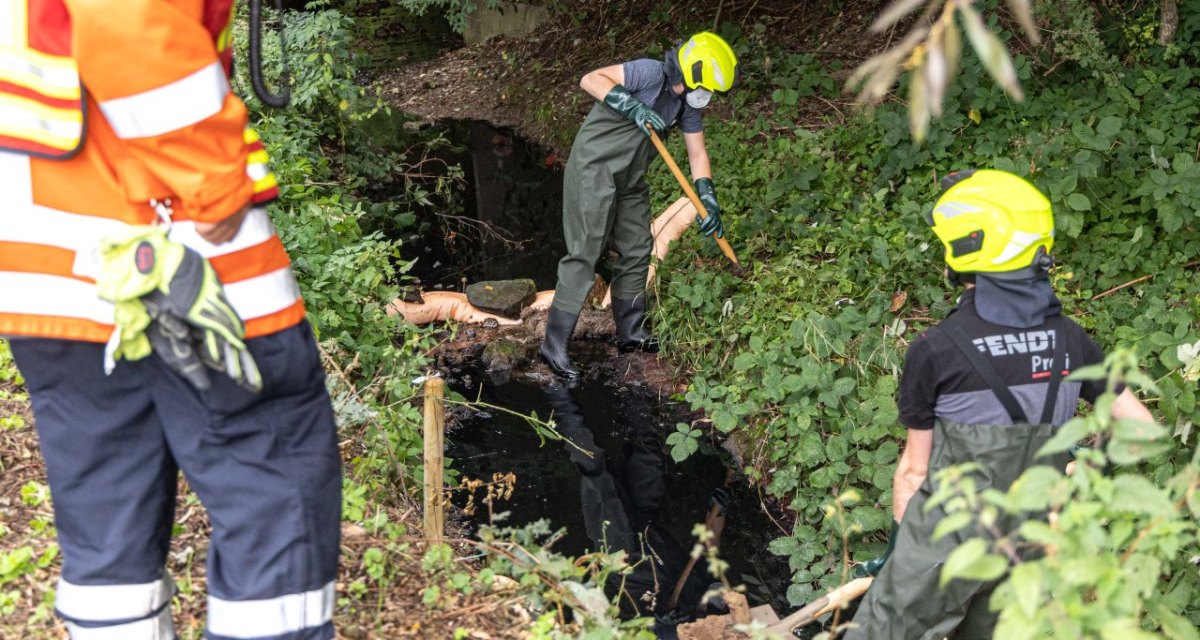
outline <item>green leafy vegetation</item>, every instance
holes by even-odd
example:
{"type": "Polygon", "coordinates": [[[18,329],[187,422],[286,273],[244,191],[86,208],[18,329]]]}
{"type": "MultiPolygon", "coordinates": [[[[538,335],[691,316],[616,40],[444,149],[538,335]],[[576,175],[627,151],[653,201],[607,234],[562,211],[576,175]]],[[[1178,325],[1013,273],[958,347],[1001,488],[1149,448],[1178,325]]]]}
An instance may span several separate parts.
{"type": "MultiPolygon", "coordinates": [[[[841,581],[842,526],[825,516],[821,506],[850,489],[863,499],[846,511],[853,560],[868,559],[882,551],[889,521],[891,477],[903,437],[893,398],[907,342],[953,307],[953,292],[942,281],[941,247],[920,218],[938,195],[938,176],[961,167],[999,167],[1029,178],[1052,198],[1057,225],[1055,285],[1067,309],[1108,351],[1122,345],[1134,351],[1162,394],[1146,401],[1175,439],[1138,468],[1156,483],[1173,477],[1188,461],[1198,420],[1194,345],[1200,337],[1200,241],[1196,174],[1200,80],[1195,71],[1196,24],[1184,21],[1174,56],[1143,56],[1121,68],[1115,84],[1096,83],[1089,67],[1068,61],[1047,73],[1044,62],[1014,55],[1014,70],[1027,91],[1026,103],[1015,105],[989,80],[980,62],[967,52],[959,79],[947,88],[945,115],[932,124],[924,145],[911,142],[906,105],[890,103],[814,132],[797,126],[788,99],[776,99],[769,113],[754,110],[755,93],[778,90],[761,79],[809,72],[807,66],[761,74],[761,59],[787,60],[780,52],[756,50],[747,39],[734,39],[748,67],[746,97],[731,96],[732,116],[721,123],[709,119],[706,131],[728,234],[749,270],[745,280],[729,274],[712,244],[691,235],[666,261],[658,287],[658,327],[669,339],[671,354],[695,372],[685,399],[710,417],[712,429],[736,437],[753,457],[751,476],[797,515],[792,535],[772,542],[772,550],[788,558],[796,576],[789,598],[796,604],[841,581]]],[[[678,195],[667,171],[656,167],[651,189],[663,207],[678,195]]],[[[1172,601],[1175,613],[1200,622],[1200,602],[1193,596],[1172,601]]],[[[1180,557],[1163,571],[1183,573],[1180,557]]],[[[1195,552],[1195,535],[1185,540],[1195,552]]]]}
{"type": "Polygon", "coordinates": [[[424,16],[428,11],[433,10],[442,14],[455,32],[461,34],[465,32],[469,16],[481,7],[493,9],[499,4],[498,0],[390,0],[395,4],[417,16],[424,16]]]}
{"type": "MultiPolygon", "coordinates": [[[[982,535],[956,548],[945,563],[941,577],[943,584],[955,578],[987,581],[1001,579],[991,603],[1000,613],[997,638],[1065,637],[1162,638],[1192,640],[1200,637],[1192,619],[1197,583],[1190,555],[1195,549],[1200,503],[1200,452],[1178,461],[1171,475],[1141,473],[1137,465],[1175,449],[1169,430],[1158,424],[1113,420],[1106,412],[1100,411],[1067,423],[1041,453],[1063,452],[1087,437],[1104,443],[1104,448],[1080,451],[1071,473],[1041,465],[1025,472],[1005,494],[992,489],[976,493],[970,468],[953,468],[942,471],[939,490],[927,501],[926,510],[941,505],[949,514],[935,534],[935,538],[973,527],[982,535]],[[1014,531],[1001,530],[995,523],[1010,515],[1033,516],[1014,531]],[[1107,465],[1117,465],[1115,474],[1107,473],[1107,465]]],[[[1106,363],[1077,371],[1072,379],[1107,379],[1109,392],[1098,401],[1099,406],[1111,405],[1121,380],[1155,393],[1155,384],[1138,370],[1133,352],[1122,350],[1110,355],[1106,363]]]]}
{"type": "MultiPolygon", "coordinates": [[[[253,125],[266,143],[283,191],[272,216],[290,255],[331,375],[335,409],[342,429],[354,435],[355,449],[345,490],[347,518],[358,522],[373,515],[366,503],[383,500],[386,493],[404,493],[408,473],[420,473],[421,415],[412,401],[420,391],[409,383],[428,365],[423,355],[434,343],[429,330],[420,330],[386,314],[386,304],[400,295],[401,280],[409,264],[402,260],[397,231],[413,221],[412,209],[421,199],[449,201],[453,199],[452,182],[442,183],[437,193],[429,193],[426,186],[404,178],[410,157],[432,141],[395,135],[369,138],[365,123],[387,110],[375,91],[356,82],[358,58],[349,44],[353,37],[353,19],[315,2],[309,11],[285,13],[294,90],[290,109],[272,112],[249,97],[253,125]]],[[[278,46],[270,40],[264,50],[269,76],[280,67],[278,46]]],[[[251,95],[247,78],[238,77],[241,95],[251,95]]]]}
{"type": "MultiPolygon", "coordinates": [[[[478,545],[485,568],[462,562],[449,545],[431,545],[420,555],[406,524],[395,518],[395,509],[408,507],[422,475],[420,388],[413,384],[432,363],[424,356],[435,345],[434,328],[420,329],[386,314],[386,304],[398,297],[409,265],[398,233],[414,223],[417,206],[453,208],[461,170],[451,166],[435,180],[409,179],[430,149],[446,144],[440,137],[404,132],[402,119],[391,117],[375,89],[357,84],[357,67],[364,62],[349,45],[356,31],[352,18],[321,3],[311,3],[308,12],[285,14],[294,79],[293,107],[280,113],[263,109],[251,98],[252,123],[266,143],[284,191],[272,217],[291,256],[330,374],[333,399],[342,437],[350,440],[352,453],[343,490],[343,518],[376,540],[360,554],[361,575],[350,582],[338,606],[360,618],[381,620],[397,584],[416,575],[425,581],[419,597],[434,618],[463,607],[465,600],[497,589],[538,618],[536,637],[548,640],[586,634],[597,639],[634,637],[645,621],[619,621],[613,601],[602,589],[610,575],[626,569],[624,558],[603,553],[576,560],[550,551],[544,523],[521,529],[485,530],[478,545]]],[[[544,438],[557,439],[561,436],[533,416],[529,424],[544,438]]],[[[267,64],[279,71],[278,47],[267,47],[267,64]]],[[[473,405],[451,396],[447,404],[473,405]]]]}
{"type": "MultiPolygon", "coordinates": [[[[683,398],[709,420],[677,425],[665,440],[677,461],[695,453],[713,431],[737,439],[748,456],[748,478],[795,515],[791,533],[769,544],[795,571],[789,598],[797,605],[846,579],[845,554],[860,561],[881,553],[890,521],[891,481],[903,436],[893,400],[907,342],[954,307],[953,292],[941,280],[941,248],[919,217],[935,200],[939,175],[964,167],[996,167],[1027,176],[1052,198],[1058,223],[1056,287],[1068,311],[1109,351],[1123,346],[1121,375],[1158,391],[1146,399],[1161,425],[1143,432],[1103,421],[1103,410],[1067,429],[1068,435],[1112,434],[1105,452],[1087,453],[1077,475],[1030,475],[1010,496],[991,496],[994,508],[1025,507],[1033,497],[1061,510],[1058,531],[1018,531],[1035,544],[1054,544],[1058,555],[1018,565],[996,598],[1012,638],[1037,629],[1126,637],[1159,630],[1169,638],[1189,638],[1188,625],[1200,624],[1200,580],[1189,558],[1196,556],[1195,434],[1200,356],[1200,71],[1200,5],[1187,1],[1173,43],[1157,42],[1157,3],[1138,3],[1140,10],[1069,0],[1034,4],[1038,21],[1052,35],[1043,51],[1019,46],[1006,22],[989,19],[1008,51],[1027,100],[1013,104],[969,47],[922,145],[912,143],[908,105],[888,101],[871,111],[828,114],[827,127],[812,129],[800,110],[835,106],[845,68],[818,55],[778,46],[773,26],[749,14],[719,26],[742,56],[747,83],[718,104],[705,129],[729,237],[748,268],[745,279],[734,278],[711,242],[690,234],[662,266],[656,320],[672,356],[691,379],[683,398]],[[1120,464],[1116,478],[1100,474],[1105,458],[1120,464]]],[[[371,537],[346,558],[355,572],[339,595],[338,613],[377,622],[408,576],[430,577],[419,589],[424,613],[442,615],[487,591],[518,602],[532,616],[523,625],[536,638],[646,636],[645,620],[621,621],[605,586],[630,568],[619,554],[568,558],[550,551],[555,536],[541,524],[517,529],[484,528],[480,540],[426,548],[401,519],[421,470],[419,391],[411,383],[428,369],[433,334],[386,315],[385,304],[400,293],[412,253],[398,237],[415,224],[417,206],[453,207],[458,171],[434,182],[411,179],[421,157],[445,141],[406,129],[360,76],[362,28],[327,1],[286,16],[294,77],[292,110],[275,112],[247,100],[285,190],[272,215],[290,252],[321,345],[345,448],[349,451],[343,519],[371,537]],[[461,545],[470,545],[487,564],[461,562],[461,545]]],[[[46,627],[53,595],[48,576],[57,554],[44,483],[19,484],[20,504],[32,510],[27,522],[0,524],[0,618],[15,612],[27,582],[41,583],[33,621],[46,627]]],[[[621,20],[604,20],[608,5],[571,7],[568,41],[579,34],[610,52],[626,46],[621,20]]],[[[0,434],[28,429],[22,381],[0,340],[0,434]]],[[[711,24],[712,14],[655,2],[647,29],[661,31],[645,53],[657,57],[671,36],[711,24]]],[[[564,147],[587,100],[573,92],[560,103],[547,98],[525,115],[564,147]]],[[[974,544],[955,560],[963,575],[998,575],[994,541],[974,544]]],[[[404,10],[447,12],[457,29],[476,3],[469,0],[392,0],[404,10]]],[[[514,76],[507,82],[538,83],[551,62],[504,55],[493,66],[514,76]]],[[[658,209],[679,197],[674,179],[657,163],[650,177],[658,209]]],[[[187,555],[179,599],[199,603],[187,555]]],[[[268,77],[279,78],[279,50],[267,39],[268,77]]],[[[970,527],[979,512],[970,510],[952,523],[970,527]]],[[[677,159],[685,157],[678,135],[670,141],[677,159]]],[[[982,15],[996,16],[997,2],[985,2],[982,15]]]]}

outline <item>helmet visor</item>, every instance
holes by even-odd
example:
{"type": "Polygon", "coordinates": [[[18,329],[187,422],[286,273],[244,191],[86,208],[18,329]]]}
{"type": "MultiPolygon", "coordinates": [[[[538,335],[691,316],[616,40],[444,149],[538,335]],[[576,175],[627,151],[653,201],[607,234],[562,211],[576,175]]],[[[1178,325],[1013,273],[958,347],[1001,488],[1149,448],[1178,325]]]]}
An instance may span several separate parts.
{"type": "Polygon", "coordinates": [[[702,87],[698,87],[687,92],[686,97],[687,104],[694,109],[703,109],[707,107],[713,96],[713,92],[702,87]]]}

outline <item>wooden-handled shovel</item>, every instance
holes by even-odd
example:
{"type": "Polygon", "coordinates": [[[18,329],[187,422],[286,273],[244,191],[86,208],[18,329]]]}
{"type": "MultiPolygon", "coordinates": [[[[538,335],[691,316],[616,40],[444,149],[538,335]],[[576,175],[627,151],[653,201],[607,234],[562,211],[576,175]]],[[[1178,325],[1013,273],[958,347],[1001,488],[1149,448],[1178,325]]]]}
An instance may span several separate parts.
{"type": "MultiPolygon", "coordinates": [[[[707,211],[692,185],[686,178],[666,147],[652,127],[647,126],[647,131],[652,142],[696,209],[701,219],[708,219],[707,211]]],[[[732,248],[724,238],[715,238],[718,245],[726,257],[736,266],[741,266],[732,248]]]]}
{"type": "Polygon", "coordinates": [[[856,599],[866,592],[874,580],[874,577],[865,577],[853,580],[812,602],[769,628],[769,631],[785,635],[790,637],[793,630],[811,623],[821,616],[856,599]]]}

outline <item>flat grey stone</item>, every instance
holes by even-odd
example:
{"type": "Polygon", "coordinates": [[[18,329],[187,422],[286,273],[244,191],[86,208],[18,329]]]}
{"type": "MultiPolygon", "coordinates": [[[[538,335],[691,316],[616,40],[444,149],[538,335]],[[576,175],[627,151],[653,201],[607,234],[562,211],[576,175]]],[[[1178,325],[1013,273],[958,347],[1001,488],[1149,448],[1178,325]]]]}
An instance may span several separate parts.
{"type": "Polygon", "coordinates": [[[511,318],[519,318],[522,310],[536,299],[536,286],[533,280],[525,279],[500,281],[485,281],[472,284],[466,288],[466,294],[469,302],[480,310],[511,318]]]}

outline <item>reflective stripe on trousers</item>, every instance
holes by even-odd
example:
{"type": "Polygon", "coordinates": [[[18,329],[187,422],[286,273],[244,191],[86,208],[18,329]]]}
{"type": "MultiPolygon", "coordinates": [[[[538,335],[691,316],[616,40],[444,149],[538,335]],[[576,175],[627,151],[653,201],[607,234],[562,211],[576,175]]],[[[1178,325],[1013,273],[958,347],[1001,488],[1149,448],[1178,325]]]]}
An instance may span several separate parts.
{"type": "Polygon", "coordinates": [[[263,392],[253,395],[225,376],[214,375],[211,389],[201,394],[154,358],[119,363],[111,376],[103,374],[103,344],[30,338],[12,340],[10,348],[30,391],[37,430],[48,474],[61,553],[63,582],[58,595],[58,610],[80,639],[156,640],[170,636],[145,620],[168,609],[170,582],[162,577],[169,546],[180,469],[211,516],[212,534],[206,560],[211,639],[326,640],[332,638],[333,581],[337,575],[340,529],[341,477],[335,424],[316,345],[307,322],[281,332],[246,341],[263,375],[263,392]],[[123,628],[121,634],[101,635],[103,626],[123,628]]]}
{"type": "Polygon", "coordinates": [[[175,636],[171,620],[169,608],[164,608],[160,613],[150,618],[116,625],[95,627],[67,621],[66,626],[72,640],[174,640],[175,636]]]}
{"type": "Polygon", "coordinates": [[[60,578],[56,593],[56,612],[67,621],[67,628],[73,640],[170,640],[174,638],[169,606],[175,588],[168,577],[164,577],[152,582],[139,584],[103,585],[79,585],[60,578]]]}
{"type": "Polygon", "coordinates": [[[64,578],[59,580],[56,595],[56,610],[63,617],[72,621],[95,622],[145,619],[168,604],[174,592],[174,586],[167,576],[155,581],[141,584],[105,585],[82,585],[71,583],[64,578]]]}
{"type": "Polygon", "coordinates": [[[335,597],[334,583],[330,582],[322,588],[303,593],[292,594],[270,599],[243,601],[231,601],[209,596],[208,601],[208,632],[214,636],[243,639],[277,637],[323,626],[331,622],[335,597]]]}

